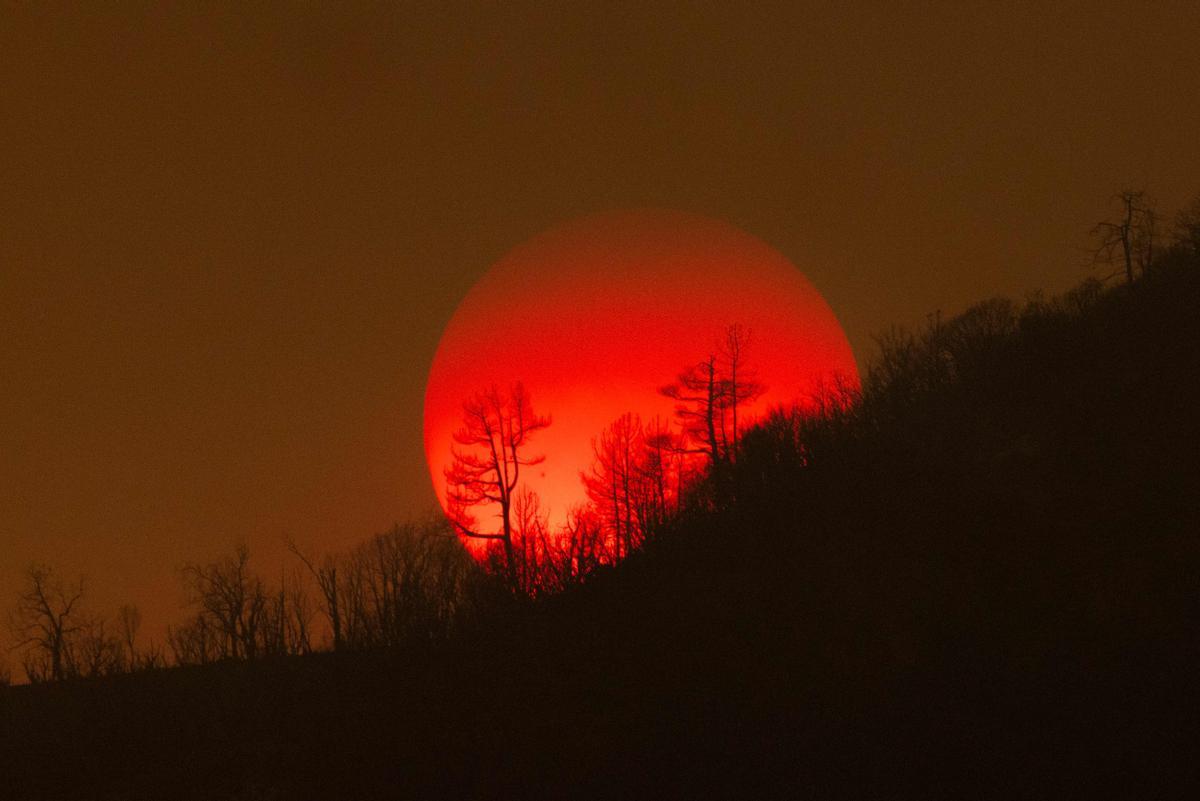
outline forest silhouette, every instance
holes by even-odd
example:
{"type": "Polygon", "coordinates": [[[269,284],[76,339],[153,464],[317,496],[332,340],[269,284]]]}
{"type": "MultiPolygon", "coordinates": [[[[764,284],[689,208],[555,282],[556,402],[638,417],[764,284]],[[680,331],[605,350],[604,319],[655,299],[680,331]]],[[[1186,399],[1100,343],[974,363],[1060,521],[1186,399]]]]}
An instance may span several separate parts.
{"type": "Polygon", "coordinates": [[[861,384],[838,383],[740,428],[736,410],[759,392],[746,332],[736,329],[661,390],[679,403],[675,421],[620,418],[594,440],[595,464],[582,475],[590,498],[558,532],[547,532],[536,499],[520,487],[519,468],[536,462],[536,431],[552,422],[517,383],[469,398],[451,482],[452,514],[404,523],[344,553],[310,554],[291,544],[295,568],[274,584],[253,572],[246,549],[179,571],[191,612],[160,644],[139,642],[136,608],[106,620],[88,611],[86,586],[34,565],[10,618],[28,686],[0,687],[0,796],[7,798],[743,797],[768,796],[956,797],[1141,796],[1184,789],[1195,779],[1184,738],[1195,716],[1200,509],[1200,205],[1180,216],[1173,242],[1157,247],[1139,193],[1122,193],[1123,214],[1098,229],[1097,254],[1118,268],[1110,284],[1092,279],[1059,297],[985,301],[948,320],[935,313],[919,331],[889,330],[861,384]],[[479,524],[499,509],[497,534],[479,524]],[[482,560],[471,559],[471,538],[482,539],[482,560]]]}

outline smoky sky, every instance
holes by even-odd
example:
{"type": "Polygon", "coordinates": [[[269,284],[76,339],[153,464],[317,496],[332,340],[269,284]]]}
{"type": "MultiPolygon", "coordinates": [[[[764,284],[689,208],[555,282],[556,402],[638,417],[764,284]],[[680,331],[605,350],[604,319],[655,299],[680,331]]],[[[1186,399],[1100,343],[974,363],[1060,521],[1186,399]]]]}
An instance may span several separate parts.
{"type": "Polygon", "coordinates": [[[165,10],[154,5],[6,6],[0,20],[0,601],[15,595],[20,570],[34,559],[89,577],[96,609],[135,601],[153,626],[180,616],[177,566],[247,541],[265,573],[279,568],[285,534],[315,549],[344,547],[434,504],[421,448],[421,398],[434,347],[456,304],[491,262],[535,233],[587,212],[633,207],[673,208],[726,220],[781,250],[820,288],[844,326],[861,364],[869,364],[873,334],[991,296],[1062,290],[1095,272],[1081,251],[1114,190],[1143,186],[1168,213],[1200,191],[1200,13],[1194,3],[956,4],[700,4],[670,8],[594,3],[291,5],[165,10]]]}

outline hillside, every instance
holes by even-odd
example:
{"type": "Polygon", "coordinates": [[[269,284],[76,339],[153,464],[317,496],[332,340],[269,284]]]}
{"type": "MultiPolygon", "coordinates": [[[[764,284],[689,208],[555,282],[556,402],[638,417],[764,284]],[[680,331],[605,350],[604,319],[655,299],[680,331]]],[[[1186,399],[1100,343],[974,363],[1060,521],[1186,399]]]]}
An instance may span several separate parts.
{"type": "Polygon", "coordinates": [[[1131,286],[1086,285],[1060,299],[1016,305],[994,300],[914,334],[892,333],[854,405],[833,399],[822,417],[781,413],[747,436],[723,503],[696,502],[642,551],[578,589],[534,602],[500,604],[471,632],[442,645],[167,670],[0,690],[0,798],[256,798],[795,797],[1143,797],[1184,789],[1196,777],[1187,728],[1197,717],[1200,544],[1200,264],[1178,254],[1131,286]]]}

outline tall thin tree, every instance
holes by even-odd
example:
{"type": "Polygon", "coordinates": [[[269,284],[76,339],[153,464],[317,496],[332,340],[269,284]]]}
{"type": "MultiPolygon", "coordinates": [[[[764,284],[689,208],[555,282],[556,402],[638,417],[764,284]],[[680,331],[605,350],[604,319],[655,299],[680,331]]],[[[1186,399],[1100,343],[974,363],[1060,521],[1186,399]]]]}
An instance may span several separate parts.
{"type": "Polygon", "coordinates": [[[529,456],[526,452],[530,437],[551,424],[551,417],[535,414],[528,394],[520,382],[515,382],[506,391],[494,386],[466,398],[463,405],[463,426],[453,435],[456,446],[452,447],[453,464],[445,470],[448,504],[454,526],[466,538],[497,541],[503,545],[507,572],[513,578],[515,566],[512,513],[515,496],[523,468],[544,462],[544,456],[529,456]],[[499,523],[498,530],[484,531],[471,511],[477,508],[495,508],[499,523]]]}

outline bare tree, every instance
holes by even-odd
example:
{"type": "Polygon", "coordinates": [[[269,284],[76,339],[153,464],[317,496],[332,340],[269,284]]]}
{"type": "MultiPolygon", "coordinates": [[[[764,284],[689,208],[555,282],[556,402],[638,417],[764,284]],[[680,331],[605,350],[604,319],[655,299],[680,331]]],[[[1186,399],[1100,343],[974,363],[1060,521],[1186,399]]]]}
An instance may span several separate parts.
{"type": "Polygon", "coordinates": [[[1177,214],[1174,227],[1174,236],[1175,244],[1194,255],[1200,255],[1200,196],[1197,196],[1183,209],[1177,214]]]}
{"type": "Polygon", "coordinates": [[[641,459],[644,446],[644,436],[640,418],[627,412],[609,425],[591,442],[595,459],[589,471],[582,476],[588,496],[601,518],[611,531],[611,550],[613,560],[624,559],[641,541],[642,529],[640,511],[645,488],[641,459]]]}
{"type": "Polygon", "coordinates": [[[343,562],[340,602],[344,618],[344,647],[356,649],[396,645],[419,639],[429,639],[443,637],[458,623],[469,604],[471,578],[478,569],[474,561],[441,515],[399,525],[357,546],[343,562]]]}
{"type": "Polygon", "coordinates": [[[89,621],[81,614],[79,607],[84,594],[84,581],[82,577],[75,583],[64,582],[57,578],[49,567],[34,563],[25,572],[25,586],[18,598],[16,610],[9,623],[17,641],[14,648],[27,648],[23,662],[29,681],[60,680],[66,677],[71,667],[71,647],[73,639],[86,628],[89,621]]]}
{"type": "Polygon", "coordinates": [[[514,502],[514,551],[516,555],[516,588],[525,595],[534,596],[552,592],[559,587],[558,569],[554,559],[555,542],[562,534],[551,534],[547,512],[542,506],[538,494],[524,487],[517,491],[514,502]]]}
{"type": "Polygon", "coordinates": [[[675,383],[660,388],[661,394],[676,401],[675,413],[680,422],[687,437],[698,445],[689,452],[707,455],[710,471],[718,472],[724,460],[717,428],[722,402],[722,381],[718,373],[716,355],[710,355],[706,359],[687,368],[678,375],[675,383]]]}
{"type": "Polygon", "coordinates": [[[745,422],[743,408],[763,394],[765,387],[757,381],[752,370],[747,366],[748,332],[739,324],[726,329],[723,337],[706,358],[681,372],[674,383],[660,388],[661,394],[676,401],[675,414],[681,424],[685,440],[691,444],[684,449],[687,453],[702,454],[707,458],[709,472],[717,489],[721,490],[728,467],[735,461],[741,426],[745,422]]]}
{"type": "MultiPolygon", "coordinates": [[[[588,471],[581,474],[594,518],[606,534],[605,558],[610,561],[619,561],[643,545],[677,507],[686,479],[686,448],[682,438],[672,430],[666,421],[656,417],[646,426],[637,415],[626,413],[609,425],[592,442],[594,461],[588,471]]],[[[729,443],[719,438],[722,454],[729,443]]]]}
{"type": "Polygon", "coordinates": [[[204,612],[200,612],[178,626],[167,628],[167,642],[176,665],[200,665],[207,664],[228,656],[228,642],[223,631],[217,629],[210,615],[204,612]]]}
{"type": "Polygon", "coordinates": [[[137,607],[129,604],[121,606],[118,612],[118,622],[120,629],[120,638],[129,670],[136,670],[140,664],[139,654],[136,641],[138,632],[141,626],[142,618],[141,614],[137,607]]]}
{"type": "MultiPolygon", "coordinates": [[[[470,605],[471,583],[478,567],[441,513],[401,524],[353,548],[347,555],[326,555],[320,566],[289,540],[287,545],[317,581],[323,597],[321,608],[332,630],[335,650],[381,647],[444,636],[459,622],[470,605]]],[[[308,601],[295,598],[296,581],[292,581],[291,617],[295,641],[307,629],[301,622],[308,601]]]]}
{"type": "Polygon", "coordinates": [[[1110,264],[1121,263],[1128,284],[1132,284],[1135,278],[1135,269],[1144,273],[1154,259],[1155,238],[1158,216],[1144,191],[1125,189],[1113,196],[1120,206],[1117,218],[1100,222],[1093,229],[1092,233],[1097,243],[1093,251],[1093,261],[1110,264]]]}
{"type": "Polygon", "coordinates": [[[522,385],[517,381],[505,392],[495,386],[475,394],[463,403],[463,427],[455,433],[454,439],[458,446],[452,449],[453,463],[445,472],[448,503],[453,524],[459,533],[468,538],[499,541],[504,549],[506,569],[510,578],[514,577],[516,555],[513,546],[512,507],[522,468],[540,463],[545,457],[529,457],[524,451],[532,435],[550,425],[550,417],[536,414],[522,385]],[[500,525],[497,531],[483,531],[470,511],[478,507],[496,507],[500,525]]]}
{"type": "Polygon", "coordinates": [[[360,649],[373,645],[373,625],[370,606],[370,592],[369,587],[371,568],[368,554],[360,547],[349,554],[345,560],[342,572],[341,591],[343,623],[343,639],[347,648],[360,649]]]}
{"type": "Polygon", "coordinates": [[[101,618],[88,618],[79,631],[69,644],[66,662],[66,672],[69,677],[93,677],[120,673],[126,671],[126,660],[121,640],[108,632],[106,622],[101,618]]]}
{"type": "Polygon", "coordinates": [[[301,551],[291,538],[286,540],[287,547],[302,563],[316,581],[321,595],[321,610],[327,619],[331,632],[333,650],[338,651],[344,647],[343,628],[343,610],[342,595],[338,577],[340,559],[335,555],[327,554],[319,566],[301,551]]]}
{"type": "Polygon", "coordinates": [[[281,591],[285,596],[284,637],[288,653],[307,653],[312,650],[311,623],[314,614],[309,595],[301,575],[294,574],[290,582],[284,583],[281,578],[281,591]]]}
{"type": "Polygon", "coordinates": [[[657,416],[645,425],[643,431],[644,456],[639,467],[650,493],[649,504],[645,514],[647,526],[646,534],[663,522],[669,513],[677,508],[688,478],[685,461],[685,448],[682,437],[672,430],[667,421],[657,416]]]}
{"type": "Polygon", "coordinates": [[[548,549],[549,561],[556,574],[559,589],[584,581],[596,571],[606,560],[606,544],[602,521],[589,507],[579,507],[571,510],[559,536],[550,541],[548,549]]]}
{"type": "Polygon", "coordinates": [[[257,652],[264,656],[294,655],[308,653],[311,649],[309,629],[312,613],[301,575],[293,574],[290,578],[285,571],[281,570],[279,586],[265,595],[257,635],[257,652]]]}
{"type": "MultiPolygon", "coordinates": [[[[722,411],[728,411],[730,417],[731,433],[727,440],[727,458],[731,461],[736,460],[739,437],[739,409],[756,400],[765,392],[765,387],[757,380],[757,376],[747,363],[747,354],[751,341],[750,332],[740,324],[735,324],[727,328],[719,347],[718,352],[724,374],[722,411]]],[[[722,433],[726,427],[722,419],[722,433]]]]}
{"type": "Polygon", "coordinates": [[[186,564],[182,571],[189,602],[199,607],[201,614],[208,617],[213,628],[220,632],[224,639],[223,653],[235,659],[253,659],[258,655],[259,637],[267,600],[262,581],[250,573],[248,547],[239,544],[234,555],[206,565],[186,564]]]}

